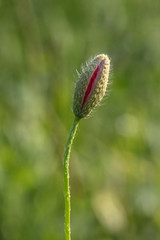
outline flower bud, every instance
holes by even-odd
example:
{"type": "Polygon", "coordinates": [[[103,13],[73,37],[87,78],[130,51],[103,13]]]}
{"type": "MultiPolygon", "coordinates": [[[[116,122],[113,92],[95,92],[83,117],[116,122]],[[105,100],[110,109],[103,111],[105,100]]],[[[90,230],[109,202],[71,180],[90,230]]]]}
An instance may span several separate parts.
{"type": "Polygon", "coordinates": [[[102,55],[98,55],[88,63],[86,67],[82,69],[82,73],[80,74],[75,87],[73,103],[73,111],[75,116],[79,118],[82,118],[88,116],[91,111],[98,105],[104,96],[106,91],[108,80],[110,64],[110,61],[107,55],[101,54],[102,55]]]}

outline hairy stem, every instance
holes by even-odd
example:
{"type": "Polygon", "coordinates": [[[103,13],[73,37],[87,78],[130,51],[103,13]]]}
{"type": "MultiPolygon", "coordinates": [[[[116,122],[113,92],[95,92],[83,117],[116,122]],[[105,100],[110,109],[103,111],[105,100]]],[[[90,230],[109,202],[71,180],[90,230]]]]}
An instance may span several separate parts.
{"type": "Polygon", "coordinates": [[[71,212],[70,203],[70,199],[71,195],[70,194],[69,177],[69,162],[71,150],[72,145],[78,126],[80,118],[76,118],[75,119],[73,122],[68,138],[64,152],[64,189],[65,207],[65,240],[71,240],[71,236],[70,221],[70,210],[71,212]]]}

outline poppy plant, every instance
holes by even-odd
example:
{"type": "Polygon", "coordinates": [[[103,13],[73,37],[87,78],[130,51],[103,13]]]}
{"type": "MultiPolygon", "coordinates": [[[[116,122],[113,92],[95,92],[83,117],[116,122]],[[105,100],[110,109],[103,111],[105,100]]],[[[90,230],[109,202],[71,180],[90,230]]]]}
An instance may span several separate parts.
{"type": "Polygon", "coordinates": [[[69,174],[69,162],[72,144],[77,130],[80,119],[89,116],[89,115],[101,101],[105,94],[108,82],[109,73],[110,65],[110,60],[107,55],[103,54],[99,54],[94,58],[87,64],[85,68],[82,68],[82,73],[78,75],[78,79],[76,83],[74,94],[73,103],[73,112],[75,116],[68,138],[64,152],[64,187],[65,209],[65,240],[71,240],[70,217],[70,199],[71,193],[70,195],[69,174]]]}

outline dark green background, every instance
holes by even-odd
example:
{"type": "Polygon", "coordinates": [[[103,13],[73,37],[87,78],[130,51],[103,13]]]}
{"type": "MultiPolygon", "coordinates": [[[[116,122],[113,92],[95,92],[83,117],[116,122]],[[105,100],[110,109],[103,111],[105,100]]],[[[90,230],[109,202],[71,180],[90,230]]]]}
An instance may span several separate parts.
{"type": "Polygon", "coordinates": [[[72,101],[76,72],[90,57],[100,53],[108,54],[111,58],[110,85],[108,89],[107,96],[100,108],[96,110],[92,117],[81,121],[77,136],[74,143],[70,164],[71,176],[72,210],[71,214],[72,240],[160,240],[160,107],[160,1],[134,0],[81,0],[77,1],[71,0],[0,0],[0,240],[64,240],[63,152],[68,133],[73,120],[72,107],[72,101]]]}

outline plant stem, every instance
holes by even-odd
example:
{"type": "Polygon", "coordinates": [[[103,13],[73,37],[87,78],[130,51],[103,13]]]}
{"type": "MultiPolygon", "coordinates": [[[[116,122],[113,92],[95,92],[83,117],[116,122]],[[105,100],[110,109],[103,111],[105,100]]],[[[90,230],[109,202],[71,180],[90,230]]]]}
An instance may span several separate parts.
{"type": "Polygon", "coordinates": [[[71,212],[70,205],[70,199],[71,195],[70,194],[69,177],[69,162],[71,150],[72,144],[77,130],[80,118],[75,118],[75,120],[73,122],[68,138],[64,152],[64,189],[65,207],[65,240],[71,240],[71,236],[70,221],[70,210],[71,212]]]}

